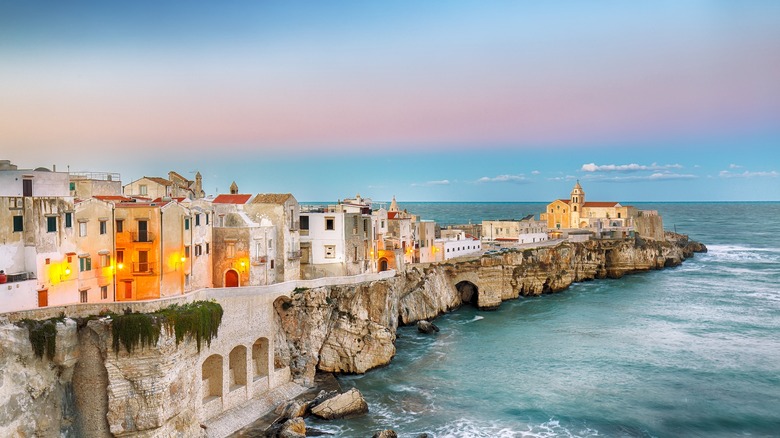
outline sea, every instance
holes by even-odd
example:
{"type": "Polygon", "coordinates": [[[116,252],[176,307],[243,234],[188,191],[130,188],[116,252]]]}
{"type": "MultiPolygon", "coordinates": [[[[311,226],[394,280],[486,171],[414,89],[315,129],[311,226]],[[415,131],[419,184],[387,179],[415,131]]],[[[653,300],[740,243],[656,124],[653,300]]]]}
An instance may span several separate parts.
{"type": "MultiPolygon", "coordinates": [[[[657,210],[663,217],[665,227],[708,245],[709,253],[697,254],[679,267],[581,283],[559,293],[504,302],[497,311],[480,311],[468,305],[434,320],[441,332],[423,336],[413,326],[398,329],[397,354],[388,366],[360,375],[338,376],[342,388],[358,387],[370,405],[367,416],[335,421],[307,420],[307,426],[341,437],[370,437],[380,430],[393,429],[402,437],[571,437],[780,437],[780,203],[731,202],[727,203],[632,203],[639,208],[657,210]]],[[[545,203],[406,203],[400,207],[441,224],[479,223],[483,219],[518,218],[543,211],[545,203]]]]}

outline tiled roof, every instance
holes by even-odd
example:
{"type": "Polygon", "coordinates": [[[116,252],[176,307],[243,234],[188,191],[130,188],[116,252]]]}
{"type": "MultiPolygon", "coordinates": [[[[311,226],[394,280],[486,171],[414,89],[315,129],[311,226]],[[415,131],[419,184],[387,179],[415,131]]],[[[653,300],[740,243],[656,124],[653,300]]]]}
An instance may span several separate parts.
{"type": "Polygon", "coordinates": [[[92,196],[95,198],[104,201],[130,202],[133,199],[128,197],[119,195],[101,195],[97,196],[92,196]]]}
{"type": "Polygon", "coordinates": [[[252,194],[220,194],[211,202],[214,204],[245,204],[251,198],[252,194]]]}
{"type": "Polygon", "coordinates": [[[616,206],[619,202],[586,202],[582,205],[585,207],[612,207],[616,206]]]}
{"type": "Polygon", "coordinates": [[[168,186],[172,185],[172,182],[166,179],[159,177],[151,177],[145,176],[144,178],[157,183],[161,185],[168,186]]]}
{"type": "Polygon", "coordinates": [[[292,194],[288,193],[284,194],[259,194],[253,199],[252,203],[255,204],[259,203],[274,204],[283,204],[292,197],[292,194]]]}

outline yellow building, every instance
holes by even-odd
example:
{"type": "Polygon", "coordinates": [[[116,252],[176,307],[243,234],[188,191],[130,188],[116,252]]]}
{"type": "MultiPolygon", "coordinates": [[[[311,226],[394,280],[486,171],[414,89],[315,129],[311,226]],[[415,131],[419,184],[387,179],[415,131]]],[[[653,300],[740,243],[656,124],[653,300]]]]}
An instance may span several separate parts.
{"type": "Polygon", "coordinates": [[[633,206],[624,206],[617,202],[585,202],[585,193],[578,181],[575,185],[568,199],[557,199],[548,205],[545,212],[540,215],[540,219],[547,222],[548,229],[552,230],[559,229],[586,228],[600,228],[606,221],[610,227],[630,227],[632,218],[638,216],[638,212],[633,206]]]}

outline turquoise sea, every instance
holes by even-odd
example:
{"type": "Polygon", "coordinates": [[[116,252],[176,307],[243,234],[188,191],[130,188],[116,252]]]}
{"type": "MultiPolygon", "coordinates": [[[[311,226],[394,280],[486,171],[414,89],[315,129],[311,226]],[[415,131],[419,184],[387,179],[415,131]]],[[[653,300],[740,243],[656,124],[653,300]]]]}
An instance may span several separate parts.
{"type": "MultiPolygon", "coordinates": [[[[435,321],[442,331],[434,336],[418,334],[413,327],[400,328],[396,356],[389,366],[358,376],[339,376],[342,387],[358,387],[369,402],[369,415],[331,422],[307,420],[308,425],[339,436],[368,437],[380,430],[391,427],[402,437],[416,437],[425,432],[431,437],[759,437],[780,436],[780,203],[635,203],[639,208],[656,209],[664,216],[665,225],[706,244],[710,250],[675,268],[627,276],[618,280],[598,280],[574,285],[563,293],[505,302],[498,311],[485,312],[466,306],[435,321]]],[[[543,204],[501,203],[416,203],[401,206],[426,218],[445,223],[477,222],[483,218],[519,217],[542,210],[543,204]]]]}

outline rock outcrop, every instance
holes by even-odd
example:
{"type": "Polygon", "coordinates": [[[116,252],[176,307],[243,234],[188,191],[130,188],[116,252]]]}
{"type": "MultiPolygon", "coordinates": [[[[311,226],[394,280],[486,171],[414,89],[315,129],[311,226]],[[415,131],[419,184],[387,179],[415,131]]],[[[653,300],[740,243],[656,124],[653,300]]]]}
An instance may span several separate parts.
{"type": "Polygon", "coordinates": [[[364,414],[368,412],[368,405],[358,389],[354,388],[346,392],[333,396],[322,401],[311,408],[312,415],[324,419],[329,420],[354,416],[364,414]]]}
{"type": "Polygon", "coordinates": [[[432,334],[440,331],[438,327],[434,324],[428,321],[422,320],[417,322],[417,328],[419,332],[427,334],[432,334]]]}

